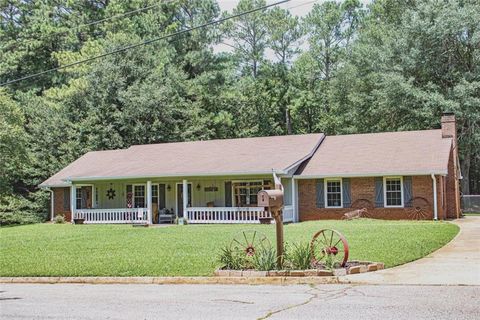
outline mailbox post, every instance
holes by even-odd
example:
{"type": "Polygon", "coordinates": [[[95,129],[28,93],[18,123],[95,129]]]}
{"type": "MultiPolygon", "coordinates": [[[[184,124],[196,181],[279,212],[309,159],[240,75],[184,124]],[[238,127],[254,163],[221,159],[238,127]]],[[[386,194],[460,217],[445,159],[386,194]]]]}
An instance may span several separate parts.
{"type": "Polygon", "coordinates": [[[275,220],[276,228],[276,237],[277,259],[277,266],[280,270],[283,265],[283,244],[284,240],[283,233],[283,220],[282,216],[283,204],[283,188],[281,184],[277,185],[276,183],[276,189],[272,190],[263,190],[259,191],[257,195],[258,199],[257,205],[260,207],[264,207],[272,215],[275,220]]]}

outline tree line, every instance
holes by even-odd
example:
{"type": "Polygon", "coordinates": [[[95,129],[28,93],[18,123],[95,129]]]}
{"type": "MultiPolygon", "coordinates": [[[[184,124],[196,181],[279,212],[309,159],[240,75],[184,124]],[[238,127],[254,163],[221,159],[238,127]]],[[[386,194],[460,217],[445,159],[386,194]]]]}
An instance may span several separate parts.
{"type": "MultiPolygon", "coordinates": [[[[475,0],[375,0],[365,6],[357,0],[318,1],[304,18],[295,16],[285,9],[274,7],[147,45],[8,85],[0,88],[0,212],[9,219],[31,221],[44,218],[48,209],[48,193],[37,188],[39,183],[88,151],[121,148],[134,144],[318,132],[340,134],[439,128],[441,112],[452,111],[457,115],[463,194],[480,193],[480,3],[475,0]],[[217,51],[218,46],[229,47],[228,51],[217,51]]],[[[231,13],[221,12],[216,0],[131,1],[109,0],[36,1],[10,0],[2,2],[0,14],[0,79],[2,83],[87,58],[265,5],[265,0],[241,0],[231,13]],[[111,18],[148,6],[156,7],[134,14],[111,18]],[[104,18],[102,23],[90,24],[104,18]]]]}

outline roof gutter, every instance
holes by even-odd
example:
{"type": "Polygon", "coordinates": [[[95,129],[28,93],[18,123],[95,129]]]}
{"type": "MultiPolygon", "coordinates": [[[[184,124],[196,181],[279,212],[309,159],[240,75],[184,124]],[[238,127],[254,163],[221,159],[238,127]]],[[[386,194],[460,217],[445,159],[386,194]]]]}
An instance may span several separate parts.
{"type": "MultiPolygon", "coordinates": [[[[173,174],[158,174],[150,175],[128,176],[110,176],[112,177],[104,176],[78,177],[69,177],[62,180],[70,183],[74,182],[91,181],[98,181],[121,180],[134,179],[157,178],[174,178],[197,177],[217,177],[237,175],[238,176],[261,175],[268,175],[268,176],[272,174],[272,170],[269,171],[247,172],[236,172],[214,173],[190,174],[185,173],[173,174]]],[[[286,170],[273,170],[277,174],[287,174],[286,170]]]]}
{"type": "Polygon", "coordinates": [[[53,221],[54,219],[54,194],[53,189],[52,191],[49,187],[45,187],[45,189],[51,193],[51,202],[50,206],[51,204],[50,220],[53,221]]]}
{"type": "Polygon", "coordinates": [[[434,205],[434,220],[437,221],[438,219],[438,211],[437,196],[437,192],[436,179],[434,174],[432,172],[431,176],[433,185],[433,189],[434,205]]]}
{"type": "MultiPolygon", "coordinates": [[[[407,176],[421,176],[425,175],[427,176],[432,174],[431,172],[419,171],[406,171],[404,172],[385,172],[363,173],[356,174],[354,173],[335,173],[324,175],[326,174],[320,175],[293,175],[294,179],[317,179],[321,178],[342,177],[367,177],[390,176],[400,176],[398,175],[407,176]]],[[[436,175],[440,175],[444,176],[448,174],[447,170],[441,170],[433,173],[436,175]]]]}

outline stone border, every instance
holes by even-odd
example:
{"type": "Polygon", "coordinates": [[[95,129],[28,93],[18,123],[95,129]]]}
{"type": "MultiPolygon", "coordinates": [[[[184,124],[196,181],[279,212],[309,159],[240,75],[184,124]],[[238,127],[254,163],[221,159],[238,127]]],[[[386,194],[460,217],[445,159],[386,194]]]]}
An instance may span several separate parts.
{"type": "Polygon", "coordinates": [[[263,277],[324,277],[341,276],[375,271],[384,269],[384,263],[363,261],[350,261],[356,265],[349,267],[330,270],[322,269],[294,270],[273,270],[267,271],[245,270],[231,270],[217,269],[214,273],[216,277],[256,277],[254,278],[263,277]]]}
{"type": "MultiPolygon", "coordinates": [[[[351,283],[351,281],[342,280],[340,276],[347,273],[340,274],[334,271],[316,270],[294,270],[272,271],[251,271],[217,270],[215,277],[0,277],[0,283],[7,284],[156,284],[160,285],[165,284],[217,284],[262,285],[315,284],[330,284],[351,283]]],[[[351,267],[350,269],[359,271],[350,272],[349,274],[359,273],[383,269],[384,263],[370,263],[367,265],[363,265],[351,267]]],[[[344,271],[346,269],[337,269],[344,271]]]]}
{"type": "Polygon", "coordinates": [[[0,283],[7,284],[156,284],[160,285],[175,284],[200,284],[251,285],[278,285],[301,284],[340,284],[339,277],[319,277],[315,276],[301,277],[248,277],[243,277],[0,277],[0,283]]]}

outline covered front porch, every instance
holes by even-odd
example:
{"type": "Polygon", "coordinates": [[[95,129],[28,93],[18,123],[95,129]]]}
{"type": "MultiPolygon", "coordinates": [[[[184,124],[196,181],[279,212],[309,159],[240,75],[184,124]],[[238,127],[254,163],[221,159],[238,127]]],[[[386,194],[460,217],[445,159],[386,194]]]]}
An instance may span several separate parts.
{"type": "MultiPolygon", "coordinates": [[[[179,219],[188,223],[259,223],[270,218],[270,213],[261,207],[257,207],[257,194],[260,190],[273,188],[273,176],[209,177],[163,178],[121,180],[71,181],[70,194],[70,208],[72,215],[72,222],[76,219],[83,219],[83,223],[92,224],[108,223],[143,224],[174,223],[179,219]]],[[[295,185],[291,177],[283,177],[282,182],[285,192],[284,222],[296,222],[296,212],[295,185]]]]}

